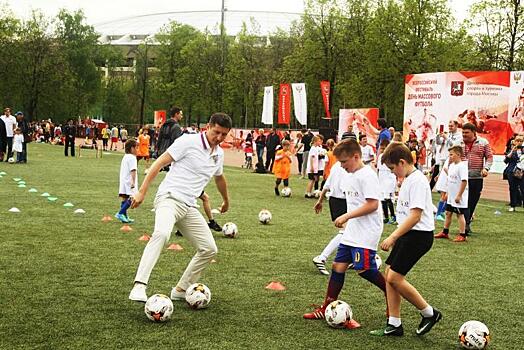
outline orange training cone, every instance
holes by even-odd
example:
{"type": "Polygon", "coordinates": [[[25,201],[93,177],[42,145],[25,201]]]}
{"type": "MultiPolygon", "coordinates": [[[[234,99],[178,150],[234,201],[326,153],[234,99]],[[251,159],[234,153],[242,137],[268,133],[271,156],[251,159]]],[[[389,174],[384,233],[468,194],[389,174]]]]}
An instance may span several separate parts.
{"type": "Polygon", "coordinates": [[[168,250],[181,251],[184,249],[181,245],[174,243],[170,245],[167,248],[168,250]]]}
{"type": "Polygon", "coordinates": [[[149,241],[150,237],[149,235],[146,234],[142,235],[142,236],[138,238],[138,240],[143,241],[149,241]]]}
{"type": "Polygon", "coordinates": [[[120,230],[124,232],[129,232],[133,230],[129,225],[123,225],[120,230]]]}
{"type": "Polygon", "coordinates": [[[281,291],[286,290],[286,286],[285,288],[280,282],[271,282],[264,288],[271,290],[281,291]]]}
{"type": "Polygon", "coordinates": [[[112,217],[108,215],[104,215],[102,219],[100,220],[103,222],[107,222],[112,221],[112,217]]]}

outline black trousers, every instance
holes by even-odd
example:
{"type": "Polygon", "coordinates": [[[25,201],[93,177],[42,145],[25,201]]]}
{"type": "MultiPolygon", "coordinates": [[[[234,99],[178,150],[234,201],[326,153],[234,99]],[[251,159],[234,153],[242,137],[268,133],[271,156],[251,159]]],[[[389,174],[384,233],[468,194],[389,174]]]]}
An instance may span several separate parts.
{"type": "Polygon", "coordinates": [[[440,166],[439,164],[435,164],[433,167],[433,170],[430,182],[430,186],[431,190],[433,189],[436,183],[436,177],[438,176],[440,168],[440,166]]]}
{"type": "Polygon", "coordinates": [[[298,169],[299,174],[301,174],[302,168],[303,158],[303,154],[301,154],[297,153],[297,155],[298,169]]]}
{"type": "Polygon", "coordinates": [[[12,152],[13,144],[13,137],[8,137],[6,138],[7,152],[7,157],[6,161],[13,156],[13,150],[12,152]]]}
{"type": "Polygon", "coordinates": [[[275,158],[276,153],[275,150],[272,150],[266,149],[266,161],[265,168],[270,171],[272,171],[272,169],[275,158]]]}
{"type": "Polygon", "coordinates": [[[513,174],[509,174],[508,177],[509,186],[510,202],[510,206],[514,208],[516,207],[520,207],[522,205],[522,201],[524,197],[524,178],[520,179],[514,178],[513,174]]]}
{"type": "Polygon", "coordinates": [[[64,152],[65,156],[68,156],[68,149],[70,146],[71,150],[71,156],[74,157],[75,155],[75,138],[73,137],[69,138],[71,137],[66,136],[65,141],[64,148],[64,152]]]}
{"type": "Polygon", "coordinates": [[[468,196],[468,211],[465,213],[466,225],[469,226],[471,222],[471,218],[475,210],[477,205],[480,198],[483,187],[483,179],[469,179],[468,182],[469,191],[468,196]]]}

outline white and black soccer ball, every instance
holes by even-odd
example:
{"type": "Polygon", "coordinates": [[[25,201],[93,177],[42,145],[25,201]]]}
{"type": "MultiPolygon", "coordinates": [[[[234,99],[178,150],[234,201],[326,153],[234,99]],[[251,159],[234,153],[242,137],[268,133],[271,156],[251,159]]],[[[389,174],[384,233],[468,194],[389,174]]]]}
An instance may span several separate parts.
{"type": "Polygon", "coordinates": [[[186,291],[186,301],[189,306],[193,309],[199,309],[206,308],[209,304],[211,300],[211,292],[209,288],[205,285],[200,283],[195,283],[190,286],[186,291]]]}
{"type": "Polygon", "coordinates": [[[284,197],[290,197],[292,193],[291,188],[289,187],[284,187],[281,191],[281,195],[284,197]]]}
{"type": "Polygon", "coordinates": [[[318,190],[315,190],[313,193],[313,194],[315,198],[319,198],[321,194],[322,191],[318,190]]]}
{"type": "Polygon", "coordinates": [[[337,328],[344,328],[346,322],[352,319],[352,310],[349,304],[339,300],[331,302],[326,308],[325,313],[325,319],[327,323],[330,327],[337,328]]]}
{"type": "Polygon", "coordinates": [[[235,238],[238,234],[238,230],[237,225],[231,222],[228,222],[224,224],[222,228],[222,231],[225,237],[230,238],[235,238]]]}
{"type": "Polygon", "coordinates": [[[491,339],[489,330],[487,326],[483,323],[479,321],[472,320],[466,322],[460,327],[458,337],[459,335],[459,342],[462,348],[469,349],[484,349],[489,343],[491,339]]]}
{"type": "Polygon", "coordinates": [[[9,157],[11,158],[8,158],[8,163],[14,163],[15,161],[13,157],[9,157]]]}
{"type": "Polygon", "coordinates": [[[171,317],[173,312],[173,304],[171,300],[168,296],[161,294],[154,294],[149,298],[145,304],[144,309],[145,314],[151,321],[158,322],[164,322],[168,321],[171,317]]]}
{"type": "Polygon", "coordinates": [[[270,211],[266,209],[264,209],[260,211],[258,217],[259,221],[263,224],[268,224],[271,220],[272,219],[272,215],[270,211]]]}

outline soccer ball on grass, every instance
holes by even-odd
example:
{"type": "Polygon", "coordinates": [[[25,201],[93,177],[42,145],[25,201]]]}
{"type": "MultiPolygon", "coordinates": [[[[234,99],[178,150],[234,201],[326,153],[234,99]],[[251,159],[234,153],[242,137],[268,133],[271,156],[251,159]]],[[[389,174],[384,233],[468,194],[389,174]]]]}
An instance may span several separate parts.
{"type": "Polygon", "coordinates": [[[195,283],[188,288],[186,292],[186,301],[189,306],[194,309],[201,309],[207,307],[211,300],[211,292],[209,288],[205,285],[200,283],[195,283]]]}
{"type": "Polygon", "coordinates": [[[222,226],[222,231],[225,237],[230,238],[235,238],[238,234],[238,230],[237,225],[231,222],[228,222],[222,226]]]}
{"type": "Polygon", "coordinates": [[[269,211],[269,210],[264,209],[260,211],[258,217],[259,221],[263,224],[267,224],[271,221],[272,217],[272,215],[269,211]]]}
{"type": "Polygon", "coordinates": [[[149,298],[145,304],[144,309],[145,314],[151,321],[158,322],[165,322],[169,320],[173,312],[173,305],[171,300],[168,296],[161,294],[154,294],[149,298]]]}
{"type": "Polygon", "coordinates": [[[348,303],[338,300],[332,302],[326,307],[325,314],[325,319],[328,325],[334,328],[344,328],[346,322],[352,319],[352,310],[348,303]]]}

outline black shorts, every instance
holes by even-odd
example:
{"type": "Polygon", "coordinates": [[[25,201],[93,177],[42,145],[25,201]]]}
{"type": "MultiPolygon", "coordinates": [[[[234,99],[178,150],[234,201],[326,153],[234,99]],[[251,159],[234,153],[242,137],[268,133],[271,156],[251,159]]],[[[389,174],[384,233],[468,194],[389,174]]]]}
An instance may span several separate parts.
{"type": "Polygon", "coordinates": [[[342,198],[330,197],[329,198],[329,205],[331,216],[332,221],[334,221],[340,216],[346,213],[347,213],[347,205],[346,200],[342,198]]]}
{"type": "Polygon", "coordinates": [[[451,212],[453,213],[465,215],[466,211],[467,213],[467,208],[458,208],[453,206],[449,204],[446,204],[445,211],[447,212],[451,212]]]}
{"type": "Polygon", "coordinates": [[[433,242],[433,231],[426,231],[410,230],[396,241],[392,250],[386,261],[386,265],[389,265],[392,270],[404,276],[409,272],[422,256],[423,256],[431,249],[433,242]]]}
{"type": "Polygon", "coordinates": [[[324,175],[324,171],[323,170],[319,170],[317,174],[319,177],[324,175]]]}
{"type": "Polygon", "coordinates": [[[318,178],[318,173],[308,173],[308,179],[311,180],[317,180],[318,178]]]}

